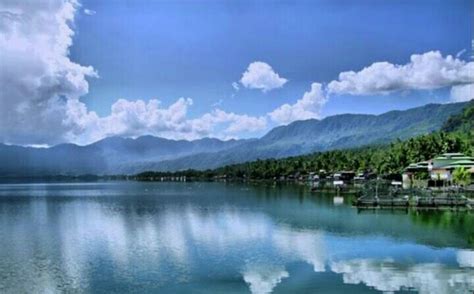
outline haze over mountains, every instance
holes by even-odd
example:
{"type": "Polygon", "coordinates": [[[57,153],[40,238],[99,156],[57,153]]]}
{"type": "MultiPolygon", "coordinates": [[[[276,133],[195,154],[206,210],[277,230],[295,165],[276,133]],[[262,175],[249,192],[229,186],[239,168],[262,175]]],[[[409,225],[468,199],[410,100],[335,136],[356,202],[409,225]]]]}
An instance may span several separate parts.
{"type": "Polygon", "coordinates": [[[346,114],[331,116],[321,120],[314,119],[294,122],[286,126],[276,127],[260,139],[222,141],[217,139],[206,138],[192,141],[178,140],[171,140],[149,136],[145,136],[134,139],[115,137],[108,138],[85,146],[70,144],[62,144],[49,148],[35,148],[0,144],[0,176],[21,176],[102,174],[130,174],[150,170],[176,170],[192,168],[197,169],[215,168],[223,165],[273,157],[277,158],[297,155],[317,151],[356,147],[371,144],[387,143],[398,138],[403,139],[438,130],[450,116],[461,112],[468,103],[454,103],[452,104],[431,104],[403,111],[391,111],[380,115],[346,114]]]}

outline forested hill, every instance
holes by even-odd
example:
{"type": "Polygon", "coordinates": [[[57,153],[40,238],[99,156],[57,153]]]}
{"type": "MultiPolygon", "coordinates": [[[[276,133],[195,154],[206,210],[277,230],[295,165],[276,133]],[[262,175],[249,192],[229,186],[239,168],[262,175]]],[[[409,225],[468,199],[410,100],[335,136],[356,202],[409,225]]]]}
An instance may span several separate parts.
{"type": "Polygon", "coordinates": [[[474,135],[474,100],[471,100],[461,113],[454,115],[448,118],[448,120],[444,123],[442,127],[442,131],[448,132],[459,131],[467,133],[474,135]]]}
{"type": "Polygon", "coordinates": [[[259,159],[274,158],[280,158],[305,154],[317,151],[324,151],[359,147],[371,144],[387,144],[398,139],[402,140],[439,130],[451,115],[460,114],[467,103],[454,103],[452,104],[430,104],[420,107],[402,111],[392,111],[379,115],[346,114],[331,116],[321,120],[313,120],[297,121],[286,126],[277,127],[260,139],[218,152],[199,154],[162,162],[150,162],[135,166],[135,171],[146,170],[155,170],[168,171],[188,169],[207,169],[259,159]]]}
{"type": "Polygon", "coordinates": [[[474,157],[474,146],[473,125],[474,101],[471,101],[460,114],[452,116],[442,127],[443,131],[439,131],[405,140],[399,140],[386,145],[377,145],[341,150],[318,152],[306,155],[277,159],[258,160],[239,164],[230,165],[212,170],[200,171],[190,170],[173,173],[162,173],[150,172],[144,173],[139,176],[144,179],[150,176],[184,175],[197,178],[209,179],[215,176],[225,176],[229,178],[238,178],[263,179],[272,179],[276,177],[290,175],[296,173],[305,174],[323,169],[330,172],[339,170],[370,171],[384,174],[401,173],[408,164],[425,160],[432,158],[441,153],[450,152],[461,152],[474,157]]]}

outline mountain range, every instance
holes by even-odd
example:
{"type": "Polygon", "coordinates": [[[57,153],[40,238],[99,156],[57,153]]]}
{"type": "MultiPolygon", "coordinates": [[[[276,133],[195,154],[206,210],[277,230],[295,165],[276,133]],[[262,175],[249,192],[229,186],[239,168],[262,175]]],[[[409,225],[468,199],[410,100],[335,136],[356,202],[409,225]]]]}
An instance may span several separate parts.
{"type": "Polygon", "coordinates": [[[388,143],[396,139],[405,139],[439,130],[449,117],[460,113],[468,103],[453,103],[451,104],[431,104],[402,111],[392,111],[378,115],[354,114],[344,114],[327,117],[321,120],[312,119],[294,122],[288,125],[275,128],[259,139],[236,140],[223,141],[218,139],[208,138],[193,141],[173,140],[150,136],[143,136],[135,139],[116,137],[107,138],[85,146],[70,144],[62,144],[47,148],[35,148],[0,144],[0,176],[20,176],[102,174],[131,174],[148,170],[163,171],[172,170],[213,168],[229,164],[267,158],[278,158],[299,155],[311,152],[357,147],[365,145],[388,143]]]}

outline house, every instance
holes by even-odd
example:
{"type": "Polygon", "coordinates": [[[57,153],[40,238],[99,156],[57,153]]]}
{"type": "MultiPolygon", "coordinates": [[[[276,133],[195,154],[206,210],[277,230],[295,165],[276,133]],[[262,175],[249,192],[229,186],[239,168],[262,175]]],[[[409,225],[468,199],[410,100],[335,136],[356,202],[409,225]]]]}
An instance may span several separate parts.
{"type": "Polygon", "coordinates": [[[405,188],[411,187],[415,179],[432,180],[428,182],[435,185],[440,183],[451,183],[453,179],[452,176],[454,169],[461,167],[465,167],[471,174],[471,179],[474,171],[474,157],[467,156],[462,153],[444,153],[430,160],[416,163],[411,163],[405,170],[402,176],[403,186],[405,188]]]}
{"type": "Polygon", "coordinates": [[[355,181],[362,181],[376,179],[377,177],[377,175],[375,173],[366,171],[367,172],[361,172],[357,173],[357,175],[352,179],[355,181]]]}
{"type": "Polygon", "coordinates": [[[402,175],[402,187],[405,189],[412,187],[416,179],[424,179],[429,176],[429,171],[431,167],[431,161],[421,161],[423,162],[413,163],[409,164],[409,166],[405,168],[405,169],[402,175]]]}
{"type": "Polygon", "coordinates": [[[461,153],[445,153],[433,159],[430,172],[430,178],[435,181],[441,180],[446,181],[452,181],[452,173],[456,168],[463,167],[469,170],[474,166],[474,158],[465,155],[461,153]]]}
{"type": "Polygon", "coordinates": [[[349,181],[353,180],[355,176],[355,172],[351,171],[340,171],[335,173],[334,172],[333,179],[336,180],[349,181]]]}
{"type": "Polygon", "coordinates": [[[320,179],[318,174],[315,172],[310,172],[308,176],[308,180],[311,181],[318,181],[320,179]]]}

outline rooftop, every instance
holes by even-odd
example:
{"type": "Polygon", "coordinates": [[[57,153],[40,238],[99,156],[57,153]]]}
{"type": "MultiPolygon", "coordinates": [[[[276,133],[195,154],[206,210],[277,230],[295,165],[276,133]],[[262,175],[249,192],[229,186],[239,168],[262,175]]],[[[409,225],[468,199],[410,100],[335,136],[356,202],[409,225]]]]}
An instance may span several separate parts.
{"type": "Polygon", "coordinates": [[[474,167],[474,157],[467,156],[462,153],[444,153],[428,161],[423,161],[416,163],[412,163],[404,170],[427,170],[430,163],[432,163],[432,169],[453,169],[460,166],[469,167],[474,167]]]}

